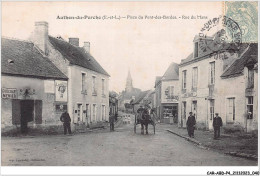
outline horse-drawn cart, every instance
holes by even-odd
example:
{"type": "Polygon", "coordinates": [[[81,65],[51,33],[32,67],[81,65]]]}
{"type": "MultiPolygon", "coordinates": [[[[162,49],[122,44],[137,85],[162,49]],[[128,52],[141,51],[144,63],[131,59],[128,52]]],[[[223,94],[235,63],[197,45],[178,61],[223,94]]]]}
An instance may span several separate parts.
{"type": "Polygon", "coordinates": [[[143,135],[144,131],[144,126],[146,130],[146,134],[148,134],[148,124],[152,125],[153,127],[154,135],[155,133],[155,127],[156,123],[155,123],[156,121],[155,116],[153,113],[152,115],[143,113],[144,112],[139,112],[141,113],[136,113],[135,115],[134,130],[135,134],[136,132],[136,128],[139,123],[141,126],[141,132],[143,135]]]}

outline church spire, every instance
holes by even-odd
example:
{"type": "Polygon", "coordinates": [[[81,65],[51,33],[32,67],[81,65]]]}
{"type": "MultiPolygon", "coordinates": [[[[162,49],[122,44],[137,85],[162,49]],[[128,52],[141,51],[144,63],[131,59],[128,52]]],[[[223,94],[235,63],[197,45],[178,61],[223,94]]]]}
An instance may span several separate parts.
{"type": "Polygon", "coordinates": [[[126,82],[126,92],[131,92],[133,89],[132,78],[131,77],[130,68],[128,71],[128,74],[126,82]]]}

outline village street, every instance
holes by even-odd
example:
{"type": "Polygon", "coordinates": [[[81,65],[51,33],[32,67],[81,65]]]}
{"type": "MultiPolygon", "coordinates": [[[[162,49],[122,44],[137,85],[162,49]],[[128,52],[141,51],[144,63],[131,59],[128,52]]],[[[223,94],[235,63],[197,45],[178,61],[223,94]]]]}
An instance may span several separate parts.
{"type": "Polygon", "coordinates": [[[133,131],[133,124],[128,124],[117,127],[115,132],[109,132],[108,129],[94,131],[89,133],[76,134],[72,136],[65,136],[61,135],[26,137],[22,138],[2,137],[2,166],[9,166],[64,166],[64,165],[71,166],[202,166],[236,166],[257,165],[256,161],[249,160],[225,155],[211,150],[206,150],[198,147],[184,139],[170,133],[165,130],[165,125],[156,125],[156,134],[151,133],[147,135],[141,135],[139,126],[136,135],[133,131]]]}

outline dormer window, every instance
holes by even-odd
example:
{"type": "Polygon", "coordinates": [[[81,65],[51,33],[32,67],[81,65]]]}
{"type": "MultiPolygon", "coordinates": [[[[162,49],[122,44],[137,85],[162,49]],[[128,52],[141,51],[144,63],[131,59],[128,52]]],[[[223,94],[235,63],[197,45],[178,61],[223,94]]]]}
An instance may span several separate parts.
{"type": "Polygon", "coordinates": [[[194,58],[197,58],[198,56],[198,42],[195,42],[194,47],[194,58]]]}

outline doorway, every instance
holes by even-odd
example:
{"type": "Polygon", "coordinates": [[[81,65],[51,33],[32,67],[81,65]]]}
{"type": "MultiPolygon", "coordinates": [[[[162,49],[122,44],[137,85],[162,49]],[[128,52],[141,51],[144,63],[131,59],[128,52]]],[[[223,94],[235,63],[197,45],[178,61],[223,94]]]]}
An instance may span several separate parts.
{"type": "Polygon", "coordinates": [[[34,100],[21,100],[20,104],[21,110],[21,132],[23,133],[27,133],[28,131],[28,125],[27,127],[28,122],[30,122],[34,120],[34,100]]]}
{"type": "Polygon", "coordinates": [[[197,118],[197,101],[192,101],[192,107],[191,111],[192,113],[195,117],[196,120],[197,118]]]}
{"type": "Polygon", "coordinates": [[[182,127],[186,127],[186,102],[184,102],[186,101],[182,102],[182,114],[181,125],[182,127]]]}

